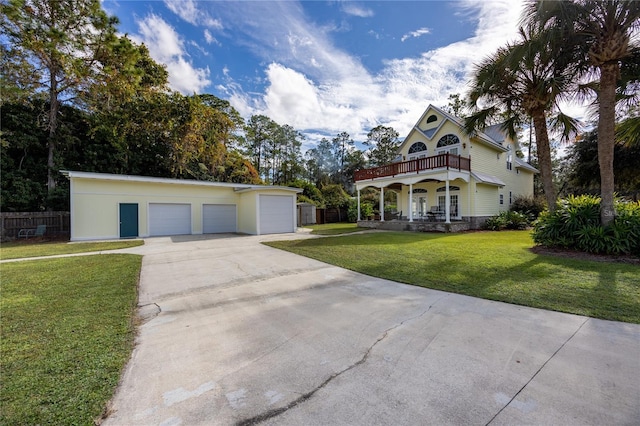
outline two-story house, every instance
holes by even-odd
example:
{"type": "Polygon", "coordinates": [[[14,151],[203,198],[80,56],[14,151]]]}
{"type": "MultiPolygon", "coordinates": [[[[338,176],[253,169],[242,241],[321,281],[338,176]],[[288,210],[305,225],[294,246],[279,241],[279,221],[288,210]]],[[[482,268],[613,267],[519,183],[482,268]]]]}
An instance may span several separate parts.
{"type": "MultiPolygon", "coordinates": [[[[367,187],[380,189],[380,211],[384,210],[384,191],[394,191],[397,195],[397,214],[395,222],[404,222],[403,227],[370,223],[361,225],[397,229],[430,229],[423,224],[431,223],[448,224],[457,223],[456,230],[479,228],[487,218],[508,209],[515,196],[533,196],[533,176],[539,171],[516,156],[516,143],[505,134],[497,124],[473,135],[467,135],[463,128],[463,121],[440,109],[430,105],[403,141],[399,149],[398,161],[384,166],[360,170],[355,173],[355,186],[357,190],[359,203],[361,190],[367,187]],[[416,226],[405,226],[409,224],[416,222],[416,226]]],[[[379,222],[384,222],[385,218],[383,214],[379,222]]],[[[431,229],[444,229],[440,226],[431,229]]]]}

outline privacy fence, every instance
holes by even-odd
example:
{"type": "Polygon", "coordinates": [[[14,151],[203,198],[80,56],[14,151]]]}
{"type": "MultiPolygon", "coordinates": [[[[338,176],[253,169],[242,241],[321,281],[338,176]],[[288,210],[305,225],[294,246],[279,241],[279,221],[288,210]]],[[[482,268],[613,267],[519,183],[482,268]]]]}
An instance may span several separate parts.
{"type": "Polygon", "coordinates": [[[0,213],[0,220],[2,236],[2,240],[16,239],[21,229],[34,229],[39,225],[46,225],[46,232],[45,236],[60,237],[69,236],[70,230],[70,213],[65,211],[48,211],[44,212],[6,212],[0,213]]]}

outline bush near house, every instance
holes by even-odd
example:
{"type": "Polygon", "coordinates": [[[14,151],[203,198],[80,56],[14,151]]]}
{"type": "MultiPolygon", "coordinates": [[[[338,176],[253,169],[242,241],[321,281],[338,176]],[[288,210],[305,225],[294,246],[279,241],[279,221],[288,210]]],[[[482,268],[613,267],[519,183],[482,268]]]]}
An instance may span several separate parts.
{"type": "Polygon", "coordinates": [[[484,225],[484,228],[488,230],[498,231],[507,229],[512,230],[523,230],[530,226],[529,218],[525,214],[514,211],[505,211],[492,217],[487,220],[484,225]]]}
{"type": "Polygon", "coordinates": [[[600,198],[595,196],[587,195],[569,197],[558,201],[555,212],[543,211],[534,225],[533,238],[535,243],[542,246],[577,250],[590,253],[616,255],[622,254],[640,256],[640,202],[627,202],[618,199],[615,203],[615,220],[609,227],[603,227],[600,223],[600,198]]]}
{"type": "Polygon", "coordinates": [[[539,197],[518,195],[514,197],[514,198],[509,211],[521,213],[527,216],[527,217],[531,223],[537,219],[541,212],[546,209],[546,203],[544,199],[539,197]]]}
{"type": "MultiPolygon", "coordinates": [[[[357,222],[358,217],[357,204],[357,199],[351,199],[349,202],[347,216],[348,221],[353,223],[357,222]]],[[[361,202],[360,209],[361,219],[365,220],[374,215],[374,211],[373,206],[368,202],[361,202]]]]}

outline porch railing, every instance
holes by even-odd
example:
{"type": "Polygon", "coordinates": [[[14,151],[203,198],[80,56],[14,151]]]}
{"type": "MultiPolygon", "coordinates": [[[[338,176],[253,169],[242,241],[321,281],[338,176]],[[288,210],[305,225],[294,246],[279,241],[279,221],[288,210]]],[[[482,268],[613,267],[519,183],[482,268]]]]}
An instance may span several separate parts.
{"type": "Polygon", "coordinates": [[[366,169],[356,171],[354,175],[355,182],[365,180],[411,173],[419,173],[423,171],[438,169],[452,169],[462,171],[470,171],[470,158],[466,158],[459,155],[450,154],[446,153],[428,157],[422,158],[366,169]]]}

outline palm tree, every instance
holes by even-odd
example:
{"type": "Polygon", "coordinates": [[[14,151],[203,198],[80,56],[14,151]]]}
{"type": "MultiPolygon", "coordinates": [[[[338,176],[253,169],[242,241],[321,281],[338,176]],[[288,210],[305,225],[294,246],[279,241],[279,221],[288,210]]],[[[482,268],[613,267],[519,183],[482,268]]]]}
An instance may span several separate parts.
{"type": "MultiPolygon", "coordinates": [[[[616,92],[620,69],[621,61],[630,55],[637,40],[632,37],[640,27],[640,2],[633,0],[578,0],[566,1],[544,0],[534,1],[530,0],[525,11],[525,21],[534,24],[538,24],[549,33],[561,37],[572,52],[582,54],[575,57],[576,63],[592,74],[600,76],[596,91],[599,111],[598,124],[598,156],[601,178],[601,223],[608,226],[615,218],[614,202],[614,180],[613,155],[615,142],[616,92]]],[[[562,48],[558,53],[564,55],[562,48]]]]}
{"type": "Polygon", "coordinates": [[[531,118],[535,131],[539,165],[546,200],[550,210],[554,210],[556,202],[556,191],[553,183],[551,154],[547,121],[547,114],[551,112],[557,113],[554,121],[563,132],[563,136],[567,137],[576,130],[576,122],[562,113],[557,102],[568,92],[572,82],[572,68],[562,61],[563,57],[555,56],[545,41],[530,26],[520,29],[521,41],[505,46],[476,66],[476,70],[467,99],[475,110],[465,121],[466,130],[470,134],[482,128],[500,116],[507,117],[502,127],[511,137],[515,138],[518,126],[525,122],[527,116],[531,118]]]}

